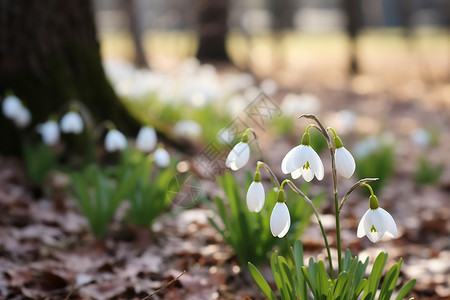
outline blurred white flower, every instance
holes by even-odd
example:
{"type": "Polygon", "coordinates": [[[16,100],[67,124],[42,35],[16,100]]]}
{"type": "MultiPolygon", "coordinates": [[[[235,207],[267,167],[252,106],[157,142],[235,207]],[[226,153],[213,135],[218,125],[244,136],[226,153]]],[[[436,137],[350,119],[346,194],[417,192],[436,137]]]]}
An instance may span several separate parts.
{"type": "Polygon", "coordinates": [[[273,236],[281,238],[285,236],[289,230],[291,221],[290,216],[289,210],[285,202],[277,202],[275,205],[270,218],[270,225],[271,231],[273,236]]]}
{"type": "Polygon", "coordinates": [[[278,89],[278,85],[274,80],[270,79],[264,79],[260,84],[260,88],[265,94],[270,96],[274,95],[277,91],[278,89]]]}
{"type": "Polygon", "coordinates": [[[147,153],[151,152],[156,146],[157,144],[157,137],[156,132],[154,128],[149,126],[145,126],[140,129],[140,130],[137,136],[136,141],[136,147],[141,151],[147,153]]]}
{"type": "Polygon", "coordinates": [[[370,137],[356,143],[354,147],[354,152],[355,154],[358,158],[362,158],[367,156],[371,153],[376,150],[380,147],[380,143],[378,139],[374,137],[370,137]]]}
{"type": "Polygon", "coordinates": [[[60,134],[58,124],[55,120],[50,120],[42,124],[38,125],[37,130],[42,136],[43,143],[49,146],[52,146],[59,142],[60,136],[60,134]]]}
{"type": "Polygon", "coordinates": [[[375,209],[368,209],[361,219],[358,226],[357,231],[357,237],[362,238],[365,234],[371,242],[375,243],[381,240],[385,235],[389,237],[393,238],[397,237],[397,227],[395,222],[391,215],[387,211],[379,207],[375,209]]]}
{"type": "Polygon", "coordinates": [[[424,148],[429,146],[431,142],[431,138],[429,132],[423,128],[416,128],[410,133],[410,137],[413,143],[417,146],[422,147],[424,148]]]}
{"type": "Polygon", "coordinates": [[[19,98],[13,95],[10,95],[5,98],[2,104],[2,109],[3,113],[6,118],[14,120],[16,118],[18,111],[22,108],[22,104],[19,98]]]}
{"type": "Polygon", "coordinates": [[[170,163],[170,156],[168,152],[163,148],[158,148],[154,153],[154,159],[155,163],[158,167],[163,168],[168,167],[170,163]]]}
{"type": "Polygon", "coordinates": [[[21,107],[22,108],[18,110],[17,114],[14,119],[14,121],[17,127],[22,128],[23,128],[29,125],[31,121],[31,116],[30,112],[26,107],[22,105],[21,107]]]}
{"type": "Polygon", "coordinates": [[[181,120],[176,123],[174,127],[174,132],[179,136],[189,137],[193,138],[198,137],[201,135],[202,131],[202,127],[196,122],[192,120],[181,120]]]}
{"type": "Polygon", "coordinates": [[[249,146],[247,142],[239,142],[239,143],[235,145],[233,149],[230,152],[226,160],[226,166],[234,171],[235,171],[241,168],[246,165],[249,160],[250,154],[250,150],[249,146]]]}
{"type": "Polygon", "coordinates": [[[19,98],[13,95],[10,95],[3,100],[2,106],[2,110],[5,117],[10,119],[14,122],[17,127],[22,128],[26,127],[31,121],[31,115],[29,111],[22,103],[19,98]]]}
{"type": "Polygon", "coordinates": [[[121,132],[116,129],[110,129],[106,135],[105,140],[105,149],[109,152],[121,151],[124,150],[127,146],[127,141],[125,136],[121,132]]]}
{"type": "Polygon", "coordinates": [[[351,154],[346,148],[342,146],[336,149],[335,153],[336,169],[338,173],[342,176],[346,178],[350,178],[353,174],[355,170],[356,166],[355,160],[351,154]]]}
{"type": "Polygon", "coordinates": [[[288,94],[284,97],[280,107],[283,113],[296,116],[306,113],[315,113],[319,111],[321,106],[320,100],[315,96],[311,94],[304,93],[300,95],[294,94],[288,94]]]}
{"type": "Polygon", "coordinates": [[[217,137],[218,141],[224,144],[229,144],[233,142],[235,138],[233,131],[227,128],[223,128],[218,132],[217,137]]]}
{"type": "Polygon", "coordinates": [[[79,134],[83,131],[84,125],[83,121],[79,113],[75,111],[71,111],[67,113],[61,118],[60,124],[61,130],[64,133],[68,133],[79,134]]]}
{"type": "Polygon", "coordinates": [[[319,156],[309,144],[307,145],[302,144],[295,147],[288,152],[285,156],[282,161],[281,168],[283,173],[286,174],[291,173],[292,178],[295,179],[299,178],[302,175],[305,181],[310,182],[315,176],[318,180],[322,180],[324,176],[324,169],[323,164],[319,156]]]}
{"type": "Polygon", "coordinates": [[[257,181],[259,182],[253,181],[249,187],[248,192],[247,190],[246,201],[247,205],[250,212],[257,212],[261,211],[265,201],[265,193],[264,188],[261,182],[257,181]]]}

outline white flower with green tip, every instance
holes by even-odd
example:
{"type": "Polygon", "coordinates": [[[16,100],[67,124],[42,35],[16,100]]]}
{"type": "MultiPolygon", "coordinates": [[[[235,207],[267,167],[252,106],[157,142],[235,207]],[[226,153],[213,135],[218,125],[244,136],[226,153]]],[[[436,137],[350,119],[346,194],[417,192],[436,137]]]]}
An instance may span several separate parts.
{"type": "Polygon", "coordinates": [[[395,222],[391,215],[384,209],[379,207],[377,199],[375,195],[370,195],[370,207],[363,216],[360,221],[357,230],[357,237],[362,238],[365,234],[371,242],[375,243],[381,240],[385,235],[389,237],[393,238],[397,237],[397,227],[395,222]]]}
{"type": "Polygon", "coordinates": [[[261,176],[259,172],[260,171],[257,171],[254,176],[254,180],[249,187],[248,192],[247,190],[246,200],[247,206],[250,212],[257,212],[261,211],[265,201],[265,193],[264,188],[261,182],[261,176]]]}
{"type": "Polygon", "coordinates": [[[341,140],[333,130],[334,134],[335,134],[334,138],[335,148],[335,155],[336,169],[338,173],[342,176],[346,178],[350,178],[353,174],[355,170],[356,166],[355,160],[354,159],[351,153],[344,147],[343,148],[343,144],[341,140]]]}
{"type": "Polygon", "coordinates": [[[319,156],[310,145],[309,140],[310,136],[307,130],[302,139],[301,145],[295,147],[288,152],[285,156],[282,161],[281,168],[283,173],[286,174],[291,173],[292,178],[295,179],[299,178],[302,175],[306,182],[310,182],[315,176],[318,180],[322,180],[324,176],[324,167],[322,162],[319,156]]]}
{"type": "Polygon", "coordinates": [[[289,209],[284,201],[284,191],[280,189],[278,196],[278,201],[275,205],[270,218],[270,226],[271,232],[273,236],[281,238],[285,236],[289,230],[291,222],[290,217],[289,209]]]}

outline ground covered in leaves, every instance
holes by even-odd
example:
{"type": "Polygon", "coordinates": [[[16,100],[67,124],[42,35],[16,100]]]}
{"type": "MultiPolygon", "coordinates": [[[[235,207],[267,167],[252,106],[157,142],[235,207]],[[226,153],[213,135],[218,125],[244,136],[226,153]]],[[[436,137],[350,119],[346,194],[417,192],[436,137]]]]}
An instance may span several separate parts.
{"type": "MultiPolygon", "coordinates": [[[[225,244],[206,218],[213,213],[201,202],[194,207],[166,214],[154,224],[152,233],[146,228],[131,227],[123,224],[119,213],[104,240],[96,241],[91,234],[86,220],[79,212],[74,203],[61,187],[67,179],[62,174],[54,174],[52,181],[46,183],[45,194],[33,189],[27,180],[22,162],[11,158],[0,157],[0,298],[11,299],[227,299],[264,299],[245,266],[239,266],[231,248],[225,244]]],[[[294,89],[296,93],[310,92],[322,99],[322,109],[319,113],[327,125],[339,127],[336,112],[351,107],[358,117],[356,122],[360,131],[351,133],[348,137],[381,132],[381,128],[392,130],[396,144],[396,169],[393,177],[379,196],[381,206],[392,214],[399,228],[399,239],[372,244],[366,239],[356,239],[356,227],[367,206],[367,198],[360,194],[353,196],[348,202],[341,218],[343,248],[348,247],[362,258],[368,256],[373,259],[382,250],[389,254],[388,267],[403,257],[403,263],[400,276],[403,283],[414,277],[418,281],[411,295],[418,299],[450,299],[450,210],[448,203],[450,194],[449,143],[449,133],[442,129],[439,147],[423,150],[413,145],[409,137],[412,128],[432,126],[443,129],[449,128],[448,105],[449,86],[443,85],[427,90],[428,85],[415,80],[398,82],[365,76],[356,77],[341,85],[341,79],[313,83],[291,76],[285,80],[286,87],[293,82],[302,82],[305,89],[297,89],[292,85],[274,96],[275,102],[294,89]],[[433,185],[417,186],[411,178],[414,171],[413,161],[421,152],[431,160],[444,165],[445,169],[439,181],[433,185]]],[[[278,166],[281,160],[280,153],[286,153],[299,140],[288,140],[267,135],[262,130],[259,134],[263,149],[267,150],[267,161],[278,166]]],[[[301,237],[307,256],[326,259],[319,228],[314,222],[301,237]]],[[[324,225],[331,244],[335,248],[333,207],[330,200],[322,208],[324,225]]],[[[204,180],[201,185],[208,196],[218,191],[213,182],[204,180]]],[[[328,171],[320,185],[328,194],[331,175],[328,171]]],[[[294,124],[301,133],[307,123],[301,120],[294,124]]],[[[341,192],[351,185],[352,181],[342,180],[341,192]]],[[[270,269],[266,266],[261,269],[267,279],[270,275],[270,269]]],[[[331,165],[324,153],[324,166],[331,165]]]]}

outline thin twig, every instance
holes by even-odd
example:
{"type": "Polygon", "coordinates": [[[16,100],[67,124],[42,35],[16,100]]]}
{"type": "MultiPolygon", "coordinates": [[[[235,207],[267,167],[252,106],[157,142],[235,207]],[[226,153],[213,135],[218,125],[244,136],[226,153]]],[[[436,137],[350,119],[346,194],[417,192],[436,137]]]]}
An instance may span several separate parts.
{"type": "Polygon", "coordinates": [[[292,190],[304,198],[304,199],[307,203],[313,210],[315,214],[318,221],[320,221],[320,218],[319,213],[317,209],[311,200],[295,185],[291,180],[287,179],[284,181],[290,186],[292,190]]]}
{"type": "Polygon", "coordinates": [[[346,194],[343,197],[339,206],[338,210],[339,212],[341,211],[344,204],[349,195],[357,188],[360,186],[369,182],[373,182],[379,180],[379,178],[365,178],[360,180],[350,187],[346,194]]]}
{"type": "Polygon", "coordinates": [[[180,275],[170,281],[164,286],[157,290],[151,294],[150,294],[140,300],[146,300],[151,298],[158,293],[167,288],[175,282],[182,276],[186,273],[186,270],[184,270],[180,275]]]}

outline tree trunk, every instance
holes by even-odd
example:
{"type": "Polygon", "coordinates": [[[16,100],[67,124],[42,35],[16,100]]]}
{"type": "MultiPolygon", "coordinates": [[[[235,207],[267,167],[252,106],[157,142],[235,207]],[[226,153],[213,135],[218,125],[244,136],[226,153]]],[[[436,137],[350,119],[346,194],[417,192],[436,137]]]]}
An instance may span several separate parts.
{"type": "MultiPolygon", "coordinates": [[[[67,110],[67,105],[73,98],[85,104],[96,121],[111,120],[123,131],[134,134],[141,126],[129,113],[117,97],[106,77],[102,66],[91,4],[91,0],[72,0],[68,1],[54,0],[0,0],[0,95],[4,95],[5,91],[11,90],[22,100],[32,113],[33,124],[46,121],[51,114],[67,110]]],[[[2,138],[17,144],[17,135],[12,131],[7,131],[12,125],[1,116],[0,123],[2,138]]],[[[8,145],[2,142],[0,146],[0,153],[17,154],[18,144],[8,145]]]]}
{"type": "Polygon", "coordinates": [[[361,27],[361,6],[360,0],[342,0],[342,8],[345,14],[347,21],[346,28],[346,32],[348,37],[350,41],[349,60],[349,72],[351,75],[359,73],[360,69],[357,56],[357,37],[361,27]]]}
{"type": "Polygon", "coordinates": [[[122,6],[123,6],[128,18],[129,30],[133,41],[134,47],[134,63],[136,67],[143,68],[147,68],[149,67],[142,42],[142,32],[140,22],[140,15],[139,10],[137,6],[136,0],[122,0],[122,6]]]}
{"type": "Polygon", "coordinates": [[[198,20],[199,47],[197,53],[197,58],[202,62],[230,62],[230,60],[226,50],[226,37],[228,29],[227,23],[229,6],[229,0],[197,0],[198,20]]]}

